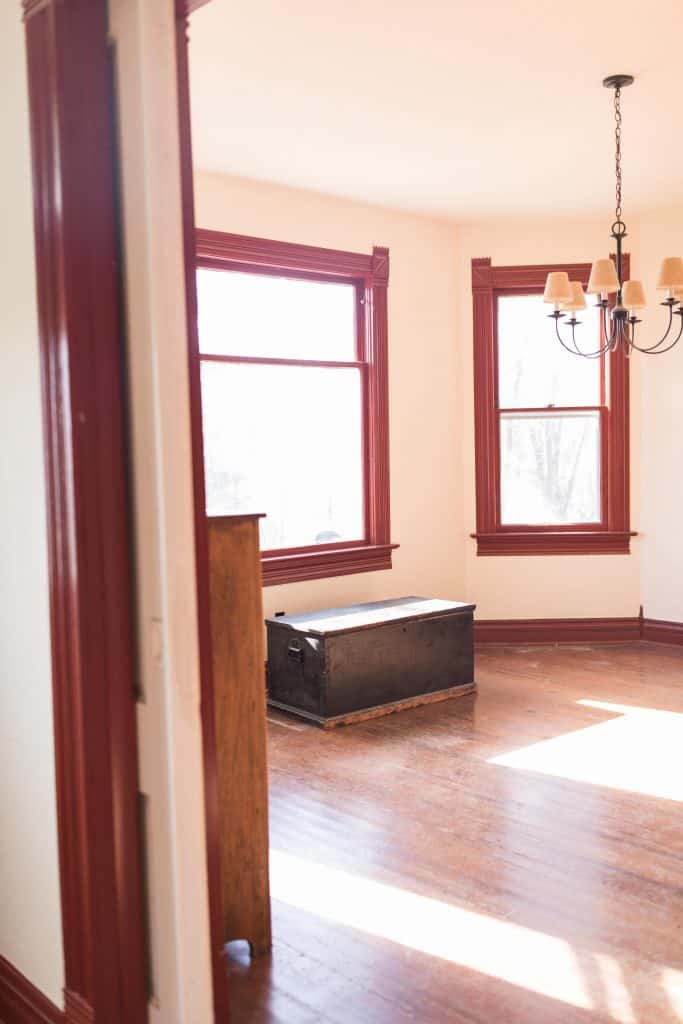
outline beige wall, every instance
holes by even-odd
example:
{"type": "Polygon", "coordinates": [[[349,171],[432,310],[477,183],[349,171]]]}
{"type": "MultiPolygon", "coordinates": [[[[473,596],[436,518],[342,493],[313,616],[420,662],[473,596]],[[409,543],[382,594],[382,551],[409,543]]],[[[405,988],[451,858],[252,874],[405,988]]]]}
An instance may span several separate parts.
{"type": "MultiPolygon", "coordinates": [[[[642,511],[640,525],[642,532],[642,597],[645,616],[683,622],[683,534],[681,530],[681,510],[683,506],[683,478],[681,448],[683,433],[683,340],[677,349],[660,356],[637,356],[642,365],[642,511]]],[[[664,256],[680,254],[683,247],[683,204],[675,208],[645,214],[641,218],[641,267],[649,305],[644,318],[643,343],[655,344],[663,334],[666,324],[666,312],[657,303],[659,296],[655,289],[659,263],[664,256]]]]}
{"type": "Polygon", "coordinates": [[[46,532],[46,518],[38,336],[36,304],[26,74],[23,33],[18,2],[0,6],[0,60],[3,70],[3,88],[0,97],[0,128],[5,154],[1,169],[3,204],[0,262],[0,433],[2,448],[0,475],[0,953],[60,1007],[64,982],[56,816],[46,532]]]}
{"type": "MultiPolygon", "coordinates": [[[[589,556],[477,557],[474,540],[466,540],[466,591],[478,605],[478,617],[487,618],[637,616],[640,602],[640,540],[633,540],[631,555],[589,556]]],[[[500,222],[458,227],[458,261],[454,277],[458,309],[459,393],[458,404],[462,411],[463,473],[461,489],[467,534],[475,530],[475,519],[472,339],[471,258],[490,256],[494,264],[507,265],[558,262],[586,262],[609,253],[608,217],[595,220],[500,222]]],[[[632,361],[631,400],[631,511],[633,527],[639,528],[639,362],[632,361]]],[[[638,232],[632,229],[627,249],[632,252],[632,274],[637,271],[638,232]]]]}
{"type": "MultiPolygon", "coordinates": [[[[470,261],[473,257],[490,256],[495,264],[517,264],[558,261],[583,262],[608,249],[605,220],[457,225],[280,187],[199,172],[195,175],[198,226],[311,244],[368,251],[373,244],[388,244],[392,253],[389,308],[392,517],[392,538],[400,544],[392,571],[264,589],[266,614],[415,593],[474,600],[481,618],[613,616],[637,615],[640,599],[640,542],[635,539],[631,556],[535,557],[478,557],[470,534],[475,528],[474,454],[470,261]]],[[[639,366],[634,361],[632,387],[632,522],[639,526],[639,366]]],[[[628,238],[635,254],[638,239],[636,230],[628,238]]]]}
{"type": "Polygon", "coordinates": [[[457,406],[456,302],[453,287],[455,231],[448,223],[285,188],[201,173],[196,175],[196,222],[202,227],[321,246],[370,253],[373,244],[389,246],[391,262],[389,290],[389,349],[392,539],[401,546],[394,554],[393,570],[264,588],[265,614],[280,610],[293,611],[415,594],[464,599],[461,475],[460,415],[457,406]]]}

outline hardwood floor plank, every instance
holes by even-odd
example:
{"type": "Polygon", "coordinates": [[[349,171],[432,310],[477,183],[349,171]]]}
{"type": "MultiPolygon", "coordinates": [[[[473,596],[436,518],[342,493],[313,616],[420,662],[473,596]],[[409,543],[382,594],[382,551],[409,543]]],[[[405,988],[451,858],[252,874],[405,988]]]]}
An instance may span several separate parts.
{"type": "Polygon", "coordinates": [[[668,1024],[683,1021],[683,649],[656,645],[575,646],[571,647],[490,648],[477,655],[478,694],[327,732],[269,713],[271,848],[278,860],[273,955],[247,964],[236,955],[229,959],[235,1024],[506,1024],[668,1024]]]}

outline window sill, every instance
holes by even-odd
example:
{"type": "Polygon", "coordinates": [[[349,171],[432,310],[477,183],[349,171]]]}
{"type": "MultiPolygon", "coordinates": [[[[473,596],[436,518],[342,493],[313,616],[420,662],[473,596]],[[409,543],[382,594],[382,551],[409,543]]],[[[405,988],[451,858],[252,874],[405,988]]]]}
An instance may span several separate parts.
{"type": "Polygon", "coordinates": [[[590,531],[522,532],[517,533],[507,532],[471,534],[477,541],[477,556],[585,555],[630,554],[630,537],[638,535],[631,531],[620,532],[595,530],[590,531]]]}
{"type": "Polygon", "coordinates": [[[295,554],[273,555],[263,556],[261,560],[263,581],[263,585],[268,586],[372,571],[392,569],[392,551],[399,545],[393,544],[319,550],[295,554]]]}

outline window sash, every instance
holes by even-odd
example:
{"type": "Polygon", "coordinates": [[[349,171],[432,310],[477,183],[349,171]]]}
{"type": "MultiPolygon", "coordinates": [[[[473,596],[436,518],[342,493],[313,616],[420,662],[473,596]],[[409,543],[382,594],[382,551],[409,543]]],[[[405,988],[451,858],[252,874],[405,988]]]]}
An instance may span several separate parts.
{"type": "Polygon", "coordinates": [[[503,533],[518,533],[522,531],[526,533],[571,532],[581,531],[588,532],[607,529],[607,434],[609,409],[605,406],[573,406],[553,407],[538,407],[503,409],[496,410],[498,449],[497,457],[498,477],[496,512],[496,531],[503,533]],[[557,418],[565,414],[569,416],[586,414],[595,413],[599,414],[600,470],[600,519],[592,522],[547,523],[535,524],[519,522],[513,523],[502,523],[502,458],[500,450],[501,420],[505,418],[557,418]]]}
{"type": "MultiPolygon", "coordinates": [[[[363,323],[364,301],[360,294],[360,283],[353,280],[352,285],[356,292],[355,340],[356,360],[327,360],[266,356],[229,355],[199,351],[200,363],[212,363],[313,368],[333,371],[341,369],[359,369],[361,378],[361,439],[362,507],[361,512],[363,527],[362,534],[357,539],[287,547],[261,549],[262,558],[310,554],[321,552],[358,548],[369,544],[368,422],[369,412],[368,361],[359,357],[365,353],[363,323]]],[[[271,271],[273,276],[298,279],[302,277],[314,280],[339,282],[339,278],[332,278],[328,275],[298,274],[288,274],[281,271],[271,271]]],[[[258,273],[252,269],[240,270],[241,273],[258,273]]],[[[229,273],[235,268],[220,271],[229,273]]]]}
{"type": "Polygon", "coordinates": [[[394,545],[390,540],[389,502],[387,331],[387,291],[389,272],[389,254],[386,248],[374,247],[369,255],[196,229],[196,267],[228,272],[235,271],[347,284],[356,288],[356,360],[338,360],[228,356],[195,350],[197,362],[211,359],[276,365],[315,366],[325,369],[355,368],[360,371],[362,387],[361,401],[363,450],[362,461],[364,499],[362,512],[365,536],[357,542],[347,541],[262,552],[263,583],[269,585],[391,568],[394,545]]]}
{"type": "MultiPolygon", "coordinates": [[[[477,542],[477,554],[488,556],[513,555],[628,554],[630,550],[629,498],[629,362],[620,350],[601,360],[600,412],[601,426],[601,523],[597,525],[572,524],[522,525],[500,523],[500,410],[498,397],[497,313],[499,296],[542,293],[548,271],[562,270],[586,286],[590,272],[590,264],[550,264],[515,266],[494,266],[488,257],[471,260],[473,307],[475,458],[476,529],[471,535],[477,542]]],[[[530,410],[539,413],[557,411],[556,407],[530,410]]],[[[628,255],[624,259],[624,273],[628,276],[628,255]]]]}

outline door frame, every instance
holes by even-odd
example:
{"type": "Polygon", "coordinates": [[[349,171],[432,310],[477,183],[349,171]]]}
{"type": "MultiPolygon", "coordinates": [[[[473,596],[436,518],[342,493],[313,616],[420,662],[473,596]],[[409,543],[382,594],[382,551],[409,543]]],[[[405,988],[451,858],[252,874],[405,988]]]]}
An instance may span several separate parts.
{"type": "Polygon", "coordinates": [[[189,14],[211,0],[175,0],[177,85],[180,147],[180,162],[186,302],[194,511],[198,630],[200,665],[201,709],[209,918],[215,1022],[222,1024],[230,1019],[223,921],[223,895],[221,860],[221,832],[210,611],[209,602],[209,566],[201,410],[201,387],[197,314],[195,218],[189,76],[189,14]]]}
{"type": "Polygon", "coordinates": [[[107,0],[24,0],[34,205],[34,221],[47,502],[49,578],[58,831],[64,955],[66,1024],[143,1024],[148,1020],[135,702],[136,670],[133,616],[134,601],[126,423],[125,357],[115,160],[116,150],[107,0]]]}

